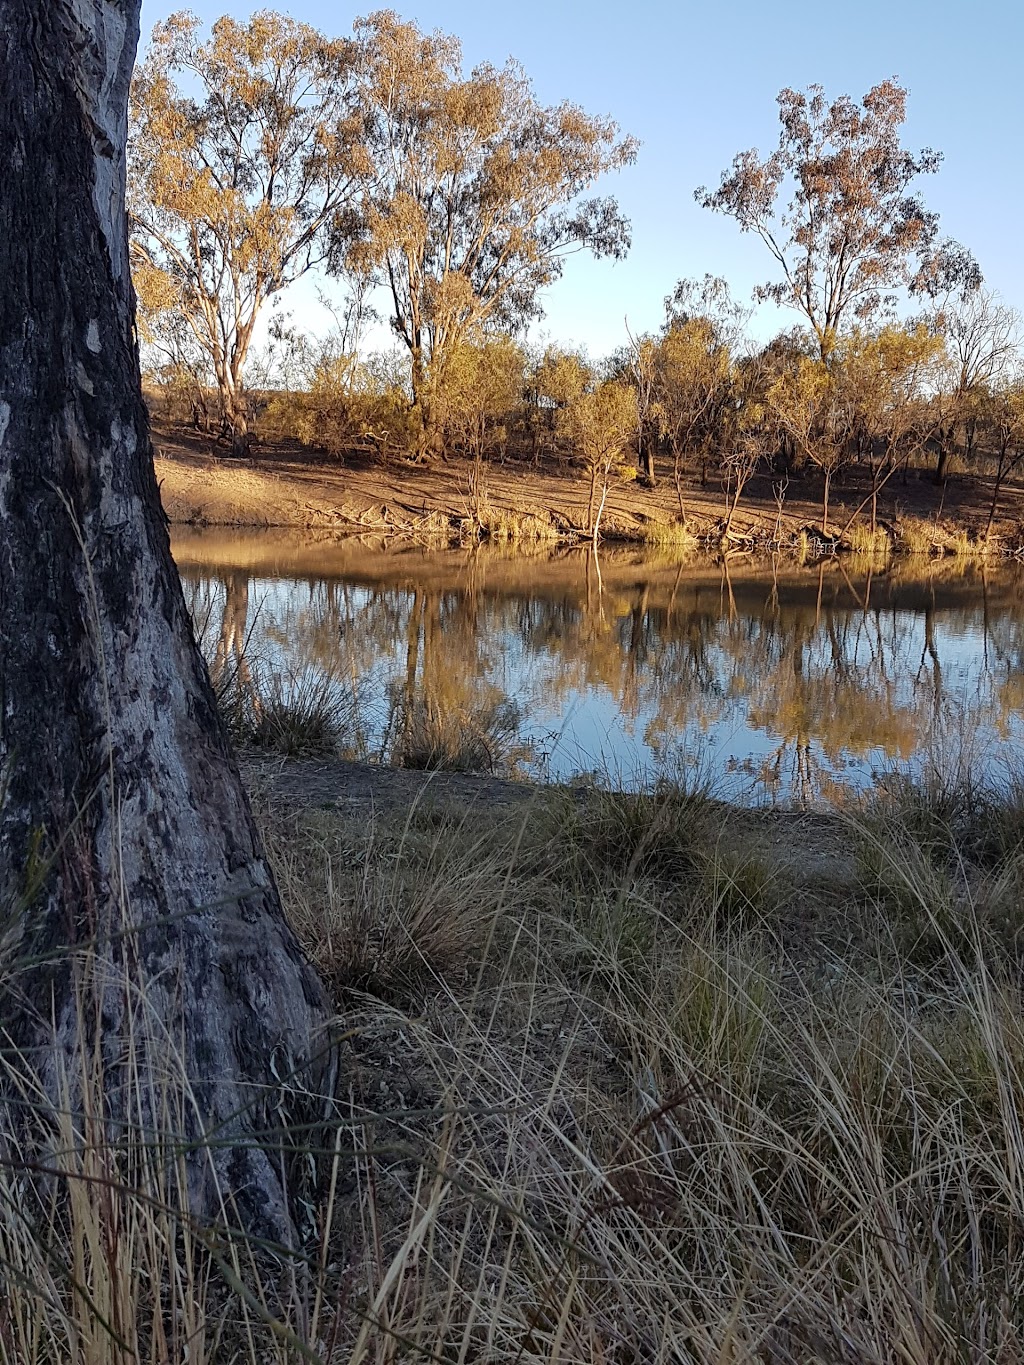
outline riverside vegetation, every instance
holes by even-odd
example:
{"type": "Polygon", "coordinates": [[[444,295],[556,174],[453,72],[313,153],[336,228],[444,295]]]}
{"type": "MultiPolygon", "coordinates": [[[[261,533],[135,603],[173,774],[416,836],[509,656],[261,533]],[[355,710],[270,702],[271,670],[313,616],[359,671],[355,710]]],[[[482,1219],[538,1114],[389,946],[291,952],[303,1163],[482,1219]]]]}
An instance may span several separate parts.
{"type": "MultiPolygon", "coordinates": [[[[318,1088],[288,1078],[266,1143],[289,1168],[301,1209],[293,1246],[238,1234],[228,1193],[215,1229],[188,1220],[181,1115],[195,1100],[171,1038],[165,1064],[113,1131],[104,1123],[103,1055],[89,1053],[83,1076],[66,1078],[63,1111],[40,1102],[29,1059],[4,1055],[50,1159],[24,1168],[10,1152],[0,1162],[0,1359],[7,1365],[203,1362],[589,1361],[625,1362],[1016,1360],[1024,1348],[1022,1191],[1024,780],[1005,772],[998,790],[971,777],[976,765],[887,780],[827,815],[723,805],[701,779],[629,793],[445,777],[480,765],[480,719],[432,738],[426,774],[380,771],[331,758],[351,721],[329,688],[283,694],[210,652],[222,706],[243,748],[243,769],[291,924],[327,988],[338,1021],[318,1088]]],[[[83,1015],[128,982],[97,981],[88,944],[75,957],[83,1015]]],[[[23,966],[8,953],[0,965],[8,989],[23,966]]],[[[136,1031],[159,1027],[135,998],[136,1031]]]]}
{"type": "MultiPolygon", "coordinates": [[[[697,200],[764,242],[772,273],[752,299],[792,310],[797,321],[766,343],[750,335],[751,310],[720,277],[684,278],[668,289],[660,331],[626,335],[616,353],[598,360],[570,347],[529,343],[529,325],[542,315],[544,293],[579,250],[616,260],[630,249],[630,227],[614,198],[588,195],[635,160],[639,147],[611,121],[566,103],[544,108],[516,63],[464,70],[458,40],[378,11],[339,39],[265,10],[246,23],[224,16],[205,40],[196,17],[180,12],[159,25],[132,87],[128,201],[145,366],[161,413],[188,421],[235,456],[252,454],[254,433],[279,456],[307,447],[315,464],[372,460],[406,475],[405,507],[421,505],[421,469],[447,460],[447,495],[465,504],[455,518],[434,500],[420,512],[435,536],[600,537],[603,530],[637,539],[785,544],[808,532],[830,547],[881,540],[986,550],[1022,544],[1016,516],[1003,526],[1000,507],[1024,456],[1021,320],[988,286],[968,249],[943,235],[919,188],[942,156],[902,145],[907,91],[891,79],[862,96],[828,99],[821,87],[779,93],[779,140],[772,154],[739,153],[715,190],[697,189],[697,200]],[[324,336],[310,337],[282,307],[273,314],[265,347],[253,348],[262,313],[310,272],[332,285],[336,325],[324,336]],[[509,461],[520,484],[539,468],[580,492],[519,516],[516,502],[491,497],[509,461]],[[631,484],[632,526],[605,516],[614,490],[631,484]],[[387,318],[395,347],[369,354],[366,323],[387,318]],[[899,526],[908,515],[932,522],[924,531],[899,526]]],[[[310,471],[294,461],[282,472],[310,493],[310,471]]],[[[232,521],[229,471],[219,516],[232,521]]]]}
{"type": "MultiPolygon", "coordinates": [[[[824,817],[724,809],[701,787],[628,795],[511,789],[486,803],[410,784],[374,810],[305,782],[301,799],[278,788],[274,764],[249,767],[252,794],[290,919],[339,1011],[339,1088],[293,1095],[268,1141],[291,1168],[304,1212],[294,1247],[233,1236],[230,1200],[215,1231],[188,1221],[177,1135],[191,1091],[171,1038],[157,1085],[164,1132],[147,1125],[152,1095],[139,1095],[114,1137],[101,1126],[101,1054],[64,1084],[99,1105],[87,1123],[39,1104],[27,1059],[14,1059],[25,1106],[37,1114],[51,1159],[27,1171],[9,1151],[0,1164],[0,1359],[7,1363],[518,1361],[1015,1361],[1024,1341],[1021,1249],[1024,1079],[1021,892],[1022,787],[995,796],[958,777],[890,788],[862,808],[824,817]]],[[[83,1012],[94,1007],[87,948],[78,957],[83,1012]]],[[[136,1029],[153,1025],[136,1000],[136,1029]]]]}
{"type": "MultiPolygon", "coordinates": [[[[321,692],[237,697],[223,668],[218,712],[166,546],[141,405],[120,199],[124,113],[139,7],[17,4],[0,33],[12,78],[0,85],[0,121],[39,173],[0,183],[5,323],[19,345],[0,349],[15,497],[2,499],[4,611],[0,877],[0,1098],[0,1360],[5,1365],[438,1362],[1013,1361],[1024,1356],[1021,921],[1023,782],[980,783],[972,767],[886,783],[828,815],[734,810],[697,782],[629,794],[492,784],[471,800],[471,779],[402,772],[350,799],[326,761],[344,724],[321,692]],[[225,739],[225,721],[265,756],[245,758],[249,803],[225,739]]],[[[346,280],[356,323],[368,290],[386,285],[402,357],[367,358],[344,329],[295,386],[262,384],[261,409],[297,437],[426,467],[461,451],[470,516],[483,536],[491,467],[506,454],[578,462],[585,508],[567,530],[598,542],[617,479],[668,484],[684,534],[698,478],[722,481],[721,539],[729,540],[754,480],[770,479],[781,525],[793,480],[814,477],[823,546],[887,530],[884,498],[930,456],[941,509],[956,462],[991,473],[991,503],[967,543],[986,548],[1021,447],[1014,322],[911,187],[938,159],[900,147],[905,92],[890,80],[854,101],[783,91],[778,152],[742,155],[703,202],[763,238],[778,268],[762,295],[802,310],[804,331],[758,349],[734,340],[739,314],[716,280],[675,290],[663,334],[636,339],[606,368],[551,350],[503,387],[522,329],[572,250],[621,255],[629,232],[614,200],[580,198],[637,152],[612,123],[567,105],[541,109],[518,66],[463,73],[458,43],[379,12],[338,41],[265,11],[246,24],[221,19],[207,45],[190,15],[169,18],[134,81],[129,203],[143,335],[167,360],[158,376],[244,457],[254,409],[243,371],[261,307],[292,280],[321,266],[346,280]],[[984,337],[982,369],[956,371],[957,336],[984,337]],[[849,464],[863,485],[840,522],[834,496],[849,464]],[[889,291],[923,316],[897,320],[889,291]],[[851,194],[869,165],[872,194],[851,194]]],[[[406,709],[407,767],[479,766],[479,743],[501,744],[503,717],[441,742],[406,709]]]]}

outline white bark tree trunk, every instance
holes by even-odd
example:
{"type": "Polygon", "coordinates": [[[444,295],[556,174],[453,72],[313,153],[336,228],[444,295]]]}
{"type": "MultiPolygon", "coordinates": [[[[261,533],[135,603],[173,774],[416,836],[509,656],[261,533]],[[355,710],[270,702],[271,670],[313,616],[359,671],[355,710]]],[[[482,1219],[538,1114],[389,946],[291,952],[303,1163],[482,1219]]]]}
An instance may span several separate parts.
{"type": "Polygon", "coordinates": [[[169,548],[141,396],[124,204],[127,95],[138,36],[140,0],[0,0],[0,139],[7,167],[0,177],[0,795],[0,907],[14,910],[21,960],[31,960],[2,1004],[6,1041],[28,1055],[54,1095],[61,1067],[74,1077],[82,1051],[78,951],[89,944],[109,1115],[116,1122],[123,1099],[129,1033],[144,1075],[166,1070],[171,1051],[181,1055],[194,1098],[189,1137],[216,1129],[219,1146],[188,1158],[191,1212],[209,1218],[228,1191],[249,1227],[279,1238],[290,1234],[288,1195],[268,1129],[280,1108],[279,1077],[311,1055],[326,1017],[325,997],[286,923],[192,630],[169,548]]]}

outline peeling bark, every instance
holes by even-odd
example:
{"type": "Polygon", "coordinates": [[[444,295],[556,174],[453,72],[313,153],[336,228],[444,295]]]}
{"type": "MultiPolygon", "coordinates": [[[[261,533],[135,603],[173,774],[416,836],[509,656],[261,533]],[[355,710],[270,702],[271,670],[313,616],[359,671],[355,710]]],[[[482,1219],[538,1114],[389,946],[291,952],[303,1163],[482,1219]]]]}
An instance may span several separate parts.
{"type": "Polygon", "coordinates": [[[258,1138],[280,1104],[275,1078],[309,1057],[327,1013],[323,992],[287,926],[183,601],[160,505],[140,384],[124,203],[127,94],[138,37],[140,0],[0,0],[0,141],[8,163],[0,179],[0,769],[7,794],[0,815],[0,904],[17,910],[20,954],[51,957],[20,975],[18,997],[3,1001],[5,1041],[34,1058],[37,1071],[54,1094],[61,1067],[74,1074],[81,1044],[75,948],[96,940],[97,1015],[110,1115],[118,1118],[128,1029],[146,1067],[165,1069],[169,1047],[180,1051],[195,1099],[192,1137],[216,1127],[228,1145],[189,1160],[191,1213],[213,1217],[226,1190],[251,1228],[279,1238],[291,1232],[288,1199],[277,1163],[258,1138]]]}

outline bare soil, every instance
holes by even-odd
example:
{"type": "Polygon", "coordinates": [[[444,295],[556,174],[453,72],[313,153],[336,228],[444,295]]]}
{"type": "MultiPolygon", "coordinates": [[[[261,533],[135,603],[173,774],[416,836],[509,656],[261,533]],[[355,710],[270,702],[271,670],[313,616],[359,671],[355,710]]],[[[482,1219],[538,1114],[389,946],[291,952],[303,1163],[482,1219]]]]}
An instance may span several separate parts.
{"type": "MultiPolygon", "coordinates": [[[[153,419],[155,462],[166,514],[172,523],[217,526],[315,528],[416,535],[430,519],[447,518],[454,528],[471,522],[470,462],[458,455],[422,466],[399,458],[387,461],[359,452],[340,460],[292,442],[255,443],[251,460],[233,460],[225,446],[190,429],[153,419]]],[[[493,509],[518,517],[533,515],[566,539],[581,534],[586,524],[589,481],[578,467],[512,458],[487,465],[486,496],[493,509]]],[[[879,496],[879,516],[892,523],[906,516],[930,520],[950,533],[980,534],[987,520],[992,480],[980,474],[956,474],[937,486],[929,469],[912,470],[891,480],[879,496]]],[[[605,539],[646,540],[653,526],[671,526],[679,521],[679,504],[667,461],[653,490],[633,481],[615,479],[609,491],[603,524],[605,539]]],[[[753,478],[744,493],[731,529],[735,536],[773,534],[780,520],[770,475],[753,478]]],[[[716,479],[702,488],[697,473],[686,473],[683,505],[695,536],[713,536],[724,520],[724,492],[716,479]]],[[[783,539],[820,522],[821,480],[810,471],[789,481],[780,527],[783,539]]],[[[853,466],[833,483],[830,520],[840,528],[868,493],[868,470],[853,466]]],[[[1006,540],[1016,541],[1024,519],[1024,485],[1012,482],[1002,492],[995,530],[1006,540]]]]}
{"type": "MultiPolygon", "coordinates": [[[[241,756],[243,778],[258,803],[295,808],[320,808],[362,818],[403,816],[415,808],[461,816],[482,810],[492,817],[520,814],[528,820],[530,804],[561,795],[585,802],[593,789],[586,786],[559,788],[509,780],[489,775],[390,768],[335,758],[293,759],[245,751],[241,756]]],[[[819,890],[854,886],[858,878],[852,824],[840,814],[781,808],[746,808],[715,802],[720,819],[718,830],[719,847],[730,853],[758,857],[811,900],[819,890]]]]}

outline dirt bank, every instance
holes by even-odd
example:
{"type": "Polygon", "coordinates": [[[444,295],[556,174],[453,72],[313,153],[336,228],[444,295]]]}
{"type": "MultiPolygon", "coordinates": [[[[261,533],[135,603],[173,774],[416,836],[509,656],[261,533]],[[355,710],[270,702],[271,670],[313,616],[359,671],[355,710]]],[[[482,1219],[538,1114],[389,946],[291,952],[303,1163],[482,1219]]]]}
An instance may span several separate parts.
{"type": "MultiPolygon", "coordinates": [[[[217,526],[314,528],[348,531],[374,531],[437,542],[476,530],[468,461],[455,458],[425,467],[402,461],[378,462],[364,456],[340,463],[291,443],[256,445],[251,461],[235,462],[214,442],[191,431],[154,422],[156,468],[166,512],[172,523],[217,526]]],[[[512,461],[487,468],[486,517],[495,534],[569,540],[580,538],[587,521],[588,482],[576,471],[558,472],[512,461]]],[[[951,546],[960,532],[974,538],[984,530],[991,490],[988,479],[963,474],[949,479],[943,490],[923,471],[911,471],[906,483],[893,479],[879,497],[879,515],[888,522],[926,521],[932,529],[914,538],[918,548],[951,546]]],[[[654,543],[680,536],[679,505],[671,479],[665,476],[655,490],[618,479],[610,488],[603,524],[604,539],[654,543]]],[[[781,518],[768,476],[752,479],[730,529],[735,537],[791,539],[820,519],[819,482],[810,474],[790,481],[781,518]]],[[[689,478],[683,493],[689,529],[696,538],[714,538],[724,518],[722,489],[689,478]]],[[[831,519],[840,528],[866,496],[867,472],[853,467],[832,494],[831,519]]],[[[1024,486],[1015,483],[1004,490],[995,530],[1014,544],[1024,520],[1024,486]]]]}

